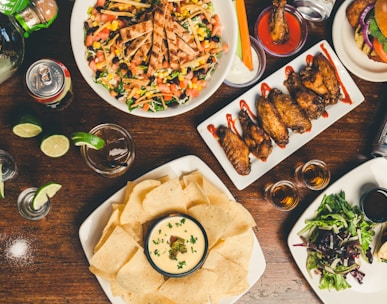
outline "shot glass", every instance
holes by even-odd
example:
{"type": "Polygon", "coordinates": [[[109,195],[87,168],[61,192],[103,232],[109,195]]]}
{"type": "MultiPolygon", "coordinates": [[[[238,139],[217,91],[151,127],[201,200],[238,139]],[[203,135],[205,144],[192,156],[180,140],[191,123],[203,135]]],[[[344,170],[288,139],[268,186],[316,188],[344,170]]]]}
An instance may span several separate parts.
{"type": "Polygon", "coordinates": [[[0,149],[0,166],[1,168],[0,173],[2,176],[2,181],[6,181],[11,179],[16,175],[17,169],[16,164],[13,158],[7,151],[3,150],[0,149]]]}
{"type": "Polygon", "coordinates": [[[47,215],[50,209],[50,201],[48,195],[47,198],[47,202],[38,209],[34,209],[32,205],[32,201],[35,194],[38,188],[34,187],[30,187],[21,192],[18,197],[17,202],[17,207],[20,214],[20,215],[26,219],[36,221],[41,219],[47,215]]]}
{"type": "Polygon", "coordinates": [[[298,166],[295,170],[295,178],[298,186],[303,186],[315,191],[324,189],[328,185],[330,181],[331,176],[330,175],[330,171],[326,163],[318,159],[314,159],[307,162],[298,166]]]}
{"type": "Polygon", "coordinates": [[[289,211],[295,208],[298,204],[300,200],[300,196],[297,188],[293,182],[286,180],[282,180],[272,184],[266,186],[265,191],[265,199],[271,203],[278,209],[284,211],[289,211]]]}
{"type": "Polygon", "coordinates": [[[99,136],[105,140],[105,145],[102,149],[98,150],[86,146],[81,146],[81,153],[87,165],[96,172],[105,177],[112,178],[117,177],[125,173],[129,168],[133,162],[135,157],[135,146],[132,137],[128,131],[119,125],[110,123],[106,123],[98,125],[91,130],[90,133],[99,136]]]}

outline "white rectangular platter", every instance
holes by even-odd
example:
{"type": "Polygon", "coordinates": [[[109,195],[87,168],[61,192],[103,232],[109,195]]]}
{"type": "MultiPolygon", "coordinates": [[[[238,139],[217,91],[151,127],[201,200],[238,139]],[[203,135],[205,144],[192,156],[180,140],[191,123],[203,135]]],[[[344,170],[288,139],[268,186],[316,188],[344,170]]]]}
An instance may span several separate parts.
{"type": "Polygon", "coordinates": [[[275,166],[300,148],[305,144],[364,101],[363,95],[347,71],[344,67],[327,41],[323,40],[316,44],[283,67],[256,85],[222,109],[205,120],[197,126],[197,130],[236,187],[240,190],[244,189],[275,166]],[[235,126],[240,134],[242,133],[237,117],[241,108],[240,101],[243,100],[254,113],[256,97],[261,94],[261,88],[262,84],[266,84],[270,87],[279,89],[283,92],[288,92],[283,83],[286,78],[285,70],[289,65],[296,73],[306,66],[307,59],[308,55],[314,55],[325,52],[328,53],[334,64],[341,81],[350,98],[351,103],[339,101],[337,104],[326,107],[326,113],[318,119],[312,121],[312,127],[311,131],[299,134],[290,131],[289,135],[289,143],[284,149],[274,144],[273,149],[266,162],[257,159],[251,155],[251,171],[249,175],[243,176],[237,173],[227,158],[216,137],[215,138],[208,128],[210,126],[229,125],[226,116],[230,115],[235,122],[235,126]]]}
{"type": "MultiPolygon", "coordinates": [[[[93,254],[93,250],[99,239],[112,211],[112,204],[118,203],[122,203],[125,195],[125,186],[114,194],[99,206],[82,224],[79,230],[79,235],[80,241],[87,259],[89,262],[93,254]]],[[[204,176],[232,199],[235,200],[230,192],[215,173],[200,159],[196,156],[188,155],[165,164],[151,171],[137,179],[136,181],[155,178],[155,179],[167,176],[171,178],[178,177],[185,173],[189,173],[196,170],[200,172],[204,176]]],[[[248,283],[251,288],[264,272],[266,265],[265,259],[261,248],[257,239],[254,234],[254,243],[252,255],[250,261],[248,275],[248,283]]],[[[125,304],[123,297],[114,297],[111,292],[110,283],[106,280],[97,276],[96,278],[112,304],[125,304]]],[[[236,302],[244,293],[237,296],[224,298],[220,302],[220,304],[231,304],[236,302]]]]}

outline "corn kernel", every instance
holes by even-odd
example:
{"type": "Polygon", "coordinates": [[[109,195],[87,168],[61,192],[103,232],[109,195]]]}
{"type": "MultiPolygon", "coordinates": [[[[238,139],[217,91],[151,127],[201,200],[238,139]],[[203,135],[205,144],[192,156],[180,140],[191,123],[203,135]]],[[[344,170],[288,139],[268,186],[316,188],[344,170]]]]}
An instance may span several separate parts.
{"type": "Polygon", "coordinates": [[[92,46],[93,46],[94,49],[99,49],[101,47],[101,43],[97,41],[94,41],[92,46]]]}

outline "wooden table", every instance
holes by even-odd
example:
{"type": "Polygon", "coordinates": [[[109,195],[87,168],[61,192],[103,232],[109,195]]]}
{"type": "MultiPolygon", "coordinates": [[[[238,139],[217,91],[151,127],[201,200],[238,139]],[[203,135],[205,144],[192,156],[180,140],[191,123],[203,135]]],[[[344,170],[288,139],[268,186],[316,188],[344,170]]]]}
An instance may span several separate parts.
{"type": "MultiPolygon", "coordinates": [[[[318,157],[327,162],[331,170],[333,181],[370,158],[370,147],[378,125],[387,109],[385,98],[387,83],[372,83],[353,76],[366,100],[356,108],[242,191],[237,190],[197,132],[196,127],[203,120],[232,101],[247,89],[234,89],[223,85],[208,101],[188,113],[176,117],[161,119],[146,119],[124,113],[103,102],[86,83],[76,66],[70,44],[69,24],[73,1],[58,0],[60,11],[57,19],[49,29],[34,33],[26,41],[26,55],[23,66],[16,75],[0,86],[0,147],[10,152],[16,160],[19,170],[17,178],[5,183],[6,198],[0,201],[0,297],[2,303],[32,304],[79,303],[85,304],[110,303],[90,270],[78,237],[79,227],[91,212],[126,183],[148,171],[181,156],[192,154],[202,158],[221,179],[239,202],[247,208],[256,220],[257,227],[256,234],[266,258],[266,270],[260,279],[237,303],[258,303],[321,303],[301,274],[288,250],[286,240],[291,227],[309,204],[320,193],[302,190],[302,201],[296,209],[287,213],[276,210],[262,198],[264,184],[282,179],[292,179],[292,171],[295,163],[318,157]],[[23,110],[31,110],[38,114],[48,129],[68,135],[75,131],[87,131],[101,122],[114,122],[127,128],[133,136],[136,145],[137,155],[133,166],[126,175],[115,179],[108,179],[95,174],[86,166],[77,147],[73,146],[64,157],[56,159],[46,157],[39,149],[39,139],[21,139],[11,132],[11,116],[23,110]],[[24,88],[23,77],[26,68],[33,62],[44,57],[57,58],[71,70],[75,98],[70,107],[61,112],[54,112],[43,108],[33,102],[24,88]],[[62,183],[63,187],[53,200],[50,212],[43,220],[35,222],[25,220],[18,213],[16,206],[17,197],[24,188],[41,185],[52,180],[62,183]],[[6,249],[16,240],[25,240],[30,244],[29,254],[18,259],[10,259],[6,249]]],[[[331,42],[332,17],[324,23],[309,23],[310,34],[305,49],[324,38],[331,42]]],[[[270,1],[246,0],[250,29],[252,34],[255,20],[262,9],[269,5],[270,1]]],[[[268,62],[264,77],[269,75],[288,62],[291,58],[279,59],[267,56],[268,62]]],[[[337,1],[335,9],[342,1],[337,1]]]]}

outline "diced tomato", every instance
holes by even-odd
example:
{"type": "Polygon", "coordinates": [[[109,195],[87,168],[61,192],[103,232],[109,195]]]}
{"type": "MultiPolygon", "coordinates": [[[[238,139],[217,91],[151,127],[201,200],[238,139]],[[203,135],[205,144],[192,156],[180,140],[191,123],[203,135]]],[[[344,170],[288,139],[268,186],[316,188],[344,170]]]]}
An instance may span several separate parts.
{"type": "Polygon", "coordinates": [[[201,88],[205,88],[207,85],[207,84],[206,80],[202,79],[200,80],[198,80],[197,83],[201,88]]]}
{"type": "Polygon", "coordinates": [[[89,62],[89,66],[92,71],[96,72],[97,70],[96,64],[94,60],[92,60],[89,62]]]}
{"type": "Polygon", "coordinates": [[[186,95],[190,97],[198,97],[199,95],[199,91],[198,89],[188,88],[186,91],[186,95]]]}
{"type": "Polygon", "coordinates": [[[170,88],[168,84],[167,84],[162,83],[158,84],[158,87],[161,93],[170,94],[171,92],[170,88]]]}
{"type": "Polygon", "coordinates": [[[105,61],[105,56],[103,51],[102,50],[98,50],[96,53],[96,58],[98,63],[100,63],[104,61],[105,61]]]}
{"type": "Polygon", "coordinates": [[[188,83],[188,82],[185,78],[183,81],[182,79],[179,83],[179,87],[182,89],[185,89],[187,87],[188,83]]]}
{"type": "Polygon", "coordinates": [[[109,14],[101,14],[101,21],[104,22],[112,21],[116,19],[116,16],[109,14]]]}
{"type": "Polygon", "coordinates": [[[107,40],[108,39],[110,34],[110,30],[106,28],[103,29],[98,33],[96,37],[97,37],[97,41],[99,39],[103,40],[107,40]]]}
{"type": "Polygon", "coordinates": [[[373,45],[374,45],[374,49],[378,56],[386,63],[387,63],[387,55],[385,51],[384,50],[383,44],[379,42],[376,38],[374,38],[373,45]]]}
{"type": "Polygon", "coordinates": [[[94,39],[93,35],[89,34],[91,35],[88,35],[86,36],[85,45],[88,47],[92,46],[94,39]]]}
{"type": "Polygon", "coordinates": [[[107,0],[97,0],[96,6],[99,7],[103,7],[105,5],[106,1],[107,0]]]}

